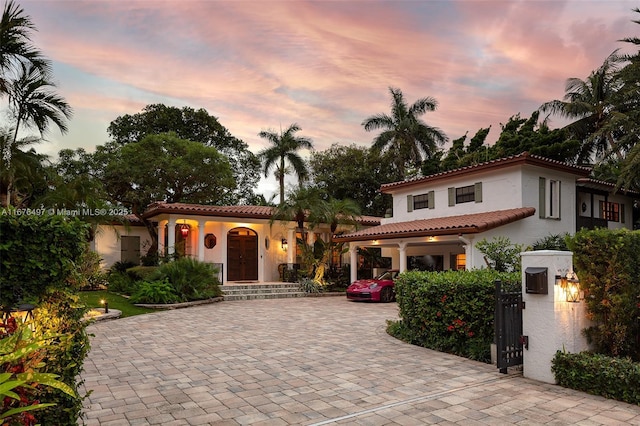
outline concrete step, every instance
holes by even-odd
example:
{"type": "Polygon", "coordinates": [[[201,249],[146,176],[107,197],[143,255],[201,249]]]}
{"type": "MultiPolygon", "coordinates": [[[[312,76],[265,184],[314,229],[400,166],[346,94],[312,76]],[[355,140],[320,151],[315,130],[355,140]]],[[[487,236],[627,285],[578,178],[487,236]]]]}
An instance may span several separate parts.
{"type": "Polygon", "coordinates": [[[306,293],[299,290],[299,284],[295,283],[275,283],[271,284],[242,284],[222,285],[221,289],[225,300],[240,300],[263,299],[285,298],[300,297],[305,297],[306,293]]]}

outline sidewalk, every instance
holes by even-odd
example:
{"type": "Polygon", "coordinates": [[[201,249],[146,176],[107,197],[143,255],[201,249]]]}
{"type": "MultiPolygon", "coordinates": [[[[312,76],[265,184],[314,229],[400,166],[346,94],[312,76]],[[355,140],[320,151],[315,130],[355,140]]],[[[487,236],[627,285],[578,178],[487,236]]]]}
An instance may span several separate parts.
{"type": "Polygon", "coordinates": [[[87,425],[311,425],[355,424],[360,425],[420,425],[427,424],[468,425],[527,424],[640,425],[640,407],[526,379],[516,372],[504,376],[493,366],[406,344],[386,335],[385,320],[397,317],[397,305],[356,303],[333,297],[225,302],[96,323],[88,329],[94,336],[83,376],[85,387],[94,391],[85,402],[85,420],[87,425]]]}

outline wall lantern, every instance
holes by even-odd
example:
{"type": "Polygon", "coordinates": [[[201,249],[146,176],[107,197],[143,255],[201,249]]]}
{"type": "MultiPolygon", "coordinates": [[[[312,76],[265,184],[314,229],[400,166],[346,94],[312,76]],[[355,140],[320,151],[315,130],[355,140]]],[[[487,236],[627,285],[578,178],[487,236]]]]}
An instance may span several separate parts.
{"type": "Polygon", "coordinates": [[[190,228],[188,224],[184,223],[180,225],[180,233],[183,238],[187,238],[190,228]]]}
{"type": "Polygon", "coordinates": [[[282,250],[286,251],[288,246],[288,242],[287,239],[283,238],[281,240],[281,246],[282,250]]]}
{"type": "Polygon", "coordinates": [[[555,280],[555,284],[561,287],[565,294],[565,298],[566,302],[577,303],[580,301],[580,285],[579,280],[577,276],[574,271],[569,271],[566,275],[562,276],[560,275],[556,275],[555,280]]]}

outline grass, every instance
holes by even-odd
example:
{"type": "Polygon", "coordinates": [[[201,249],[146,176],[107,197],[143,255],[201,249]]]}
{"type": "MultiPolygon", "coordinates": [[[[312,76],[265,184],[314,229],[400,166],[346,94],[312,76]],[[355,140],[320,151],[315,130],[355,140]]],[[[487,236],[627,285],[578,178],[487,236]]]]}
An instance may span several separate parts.
{"type": "Polygon", "coordinates": [[[110,309],[120,310],[122,313],[121,317],[126,317],[149,313],[152,312],[157,312],[157,310],[139,307],[134,305],[126,298],[111,292],[105,291],[84,291],[79,293],[80,300],[90,308],[101,308],[105,306],[100,302],[105,299],[108,303],[110,309]]]}

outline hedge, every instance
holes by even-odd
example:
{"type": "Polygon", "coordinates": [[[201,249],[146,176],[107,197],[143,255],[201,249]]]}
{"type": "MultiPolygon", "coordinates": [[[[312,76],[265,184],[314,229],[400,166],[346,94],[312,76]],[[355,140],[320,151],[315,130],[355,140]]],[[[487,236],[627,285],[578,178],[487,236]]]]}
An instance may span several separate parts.
{"type": "Polygon", "coordinates": [[[519,291],[521,278],[519,273],[502,273],[486,269],[469,271],[427,272],[411,271],[400,274],[395,283],[396,297],[400,311],[401,321],[389,323],[388,332],[394,336],[413,344],[485,362],[490,362],[490,346],[494,339],[495,281],[500,280],[504,283],[503,288],[519,291]]]}
{"type": "Polygon", "coordinates": [[[586,352],[575,354],[558,351],[552,362],[552,369],[557,383],[562,386],[589,393],[634,404],[640,405],[640,364],[634,362],[627,358],[617,358],[586,352]]]}

